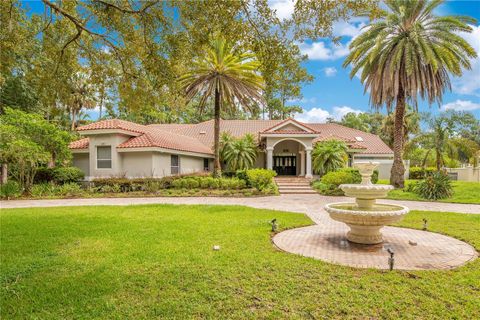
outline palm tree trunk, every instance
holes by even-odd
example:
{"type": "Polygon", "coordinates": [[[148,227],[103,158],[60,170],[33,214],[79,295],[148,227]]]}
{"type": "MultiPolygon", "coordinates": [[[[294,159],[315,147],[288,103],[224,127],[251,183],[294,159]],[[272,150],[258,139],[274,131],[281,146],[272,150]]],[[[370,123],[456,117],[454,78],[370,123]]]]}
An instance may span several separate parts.
{"type": "Polygon", "coordinates": [[[7,183],[8,179],[8,165],[5,163],[4,162],[1,166],[1,184],[3,184],[7,183]]]}
{"type": "Polygon", "coordinates": [[[215,159],[214,160],[214,164],[213,173],[214,177],[220,177],[221,175],[220,154],[219,150],[220,130],[220,94],[218,88],[216,88],[215,91],[215,98],[214,121],[214,155],[215,159]]]}
{"type": "Polygon", "coordinates": [[[436,163],[437,171],[440,171],[442,166],[442,160],[441,158],[442,156],[439,150],[437,148],[436,153],[436,163]]]}
{"type": "Polygon", "coordinates": [[[404,120],[406,104],[405,101],[405,95],[404,91],[401,86],[399,89],[395,111],[394,130],[394,140],[393,145],[394,159],[393,164],[391,169],[390,184],[397,188],[404,188],[404,176],[405,170],[402,157],[403,151],[404,129],[404,120]]]}
{"type": "Polygon", "coordinates": [[[72,118],[71,127],[71,131],[74,131],[75,129],[76,115],[76,111],[74,107],[72,110],[72,118]]]}

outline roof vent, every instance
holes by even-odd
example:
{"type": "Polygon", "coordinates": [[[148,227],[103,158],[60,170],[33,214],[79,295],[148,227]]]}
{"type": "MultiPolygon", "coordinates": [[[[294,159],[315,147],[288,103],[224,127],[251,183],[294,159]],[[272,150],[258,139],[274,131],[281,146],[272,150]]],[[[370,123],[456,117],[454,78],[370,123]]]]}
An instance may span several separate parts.
{"type": "Polygon", "coordinates": [[[204,135],[206,134],[206,131],[200,131],[199,134],[204,135]]]}
{"type": "Polygon", "coordinates": [[[364,141],[362,137],[358,136],[356,136],[355,139],[360,142],[364,141]]]}

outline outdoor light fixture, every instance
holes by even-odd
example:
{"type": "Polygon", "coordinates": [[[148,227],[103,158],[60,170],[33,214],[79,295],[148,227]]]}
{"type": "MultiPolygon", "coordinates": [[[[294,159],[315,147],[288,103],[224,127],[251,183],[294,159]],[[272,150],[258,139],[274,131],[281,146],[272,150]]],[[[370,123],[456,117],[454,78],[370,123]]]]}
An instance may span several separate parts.
{"type": "Polygon", "coordinates": [[[387,250],[390,255],[389,260],[388,258],[389,270],[392,271],[394,267],[394,262],[395,262],[394,258],[394,254],[395,254],[393,250],[394,249],[388,248],[387,250]]]}
{"type": "Polygon", "coordinates": [[[422,221],[423,219],[423,230],[426,231],[427,229],[427,219],[423,218],[422,221]]]}
{"type": "Polygon", "coordinates": [[[275,218],[270,222],[272,226],[272,227],[271,231],[274,232],[278,231],[277,230],[278,225],[277,224],[277,219],[275,218]]]}

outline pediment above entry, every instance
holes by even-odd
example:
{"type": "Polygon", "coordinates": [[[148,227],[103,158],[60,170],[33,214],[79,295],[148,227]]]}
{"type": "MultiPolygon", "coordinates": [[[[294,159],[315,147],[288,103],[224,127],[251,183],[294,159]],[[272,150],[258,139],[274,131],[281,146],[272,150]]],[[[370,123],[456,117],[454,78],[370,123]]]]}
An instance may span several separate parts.
{"type": "Polygon", "coordinates": [[[319,132],[318,132],[307,125],[296,120],[291,118],[289,118],[261,132],[260,131],[260,136],[266,137],[271,136],[283,136],[288,137],[288,136],[292,137],[299,136],[310,136],[315,137],[319,135],[319,132]]]}

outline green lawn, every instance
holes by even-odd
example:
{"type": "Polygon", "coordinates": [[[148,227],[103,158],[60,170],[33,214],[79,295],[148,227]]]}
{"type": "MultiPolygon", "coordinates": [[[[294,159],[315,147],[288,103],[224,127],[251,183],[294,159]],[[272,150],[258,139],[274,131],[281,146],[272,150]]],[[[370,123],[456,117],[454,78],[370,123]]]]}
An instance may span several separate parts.
{"type": "MultiPolygon", "coordinates": [[[[454,194],[451,198],[438,200],[438,201],[442,202],[461,203],[480,204],[480,183],[474,182],[457,181],[453,181],[454,194]]],[[[420,197],[416,194],[412,192],[407,192],[402,189],[397,189],[389,192],[388,199],[409,200],[428,201],[432,200],[426,200],[420,197]]],[[[381,184],[389,184],[389,180],[379,180],[378,183],[381,184]]],[[[406,180],[406,185],[414,182],[417,180],[406,180]]]]}
{"type": "MultiPolygon", "coordinates": [[[[75,207],[2,210],[0,214],[1,238],[1,318],[31,319],[72,318],[91,319],[95,318],[136,319],[157,317],[182,319],[191,318],[268,318],[383,319],[480,318],[480,259],[452,271],[393,272],[348,268],[278,251],[272,246],[269,220],[277,218],[282,228],[307,225],[312,223],[305,215],[229,206],[189,206],[154,205],[114,207],[75,207]],[[221,251],[212,251],[212,245],[221,245],[221,251]]],[[[402,225],[418,228],[422,226],[421,218],[427,217],[430,229],[463,239],[480,249],[480,215],[424,212],[411,212],[402,225]]]]}

